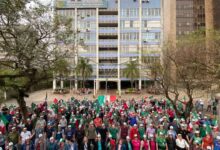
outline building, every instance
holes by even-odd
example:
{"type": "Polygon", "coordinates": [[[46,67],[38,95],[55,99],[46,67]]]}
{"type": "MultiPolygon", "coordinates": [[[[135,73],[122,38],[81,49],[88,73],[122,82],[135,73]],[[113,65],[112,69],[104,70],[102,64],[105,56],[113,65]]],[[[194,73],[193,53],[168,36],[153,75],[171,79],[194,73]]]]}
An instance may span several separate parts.
{"type": "MultiPolygon", "coordinates": [[[[141,71],[141,75],[139,79],[135,79],[138,81],[138,88],[142,89],[142,83],[148,79],[143,70],[148,68],[143,68],[142,61],[142,57],[146,57],[153,61],[160,58],[161,46],[163,39],[163,35],[162,0],[58,0],[55,2],[56,6],[56,13],[65,17],[72,18],[72,26],[76,33],[75,50],[76,55],[74,56],[76,61],[80,57],[88,58],[93,67],[93,75],[90,79],[91,83],[95,85],[95,93],[107,83],[112,86],[118,89],[119,96],[121,92],[121,85],[130,79],[123,77],[123,69],[130,60],[136,60],[140,63],[139,68],[141,71]]],[[[74,87],[77,88],[77,81],[74,87]]]]}
{"type": "Polygon", "coordinates": [[[205,28],[205,0],[166,0],[166,2],[164,2],[164,17],[165,15],[164,19],[164,40],[166,41],[170,40],[174,41],[179,37],[183,35],[188,34],[196,30],[201,28],[205,28]]]}

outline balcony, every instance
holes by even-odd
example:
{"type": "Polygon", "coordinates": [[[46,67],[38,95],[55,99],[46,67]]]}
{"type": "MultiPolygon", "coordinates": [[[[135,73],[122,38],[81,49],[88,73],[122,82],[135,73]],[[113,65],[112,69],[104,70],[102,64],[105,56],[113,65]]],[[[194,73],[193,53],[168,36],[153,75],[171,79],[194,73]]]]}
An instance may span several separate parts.
{"type": "Polygon", "coordinates": [[[77,8],[107,8],[107,1],[105,0],[92,0],[92,3],[91,0],[80,0],[76,1],[68,0],[56,0],[56,8],[59,9],[77,8]]]}
{"type": "Polygon", "coordinates": [[[110,45],[111,46],[117,46],[118,42],[118,40],[112,39],[113,40],[108,40],[100,39],[99,42],[100,47],[104,45],[106,46],[110,45]]]}
{"type": "Polygon", "coordinates": [[[99,15],[118,15],[118,10],[116,9],[100,9],[99,11],[99,15]]]}
{"type": "Polygon", "coordinates": [[[99,30],[99,35],[101,35],[104,34],[102,35],[109,34],[117,34],[118,28],[114,28],[104,27],[100,27],[99,30]]]}
{"type": "Polygon", "coordinates": [[[118,17],[116,16],[109,16],[103,15],[105,16],[99,16],[99,22],[118,22],[118,17]]]}

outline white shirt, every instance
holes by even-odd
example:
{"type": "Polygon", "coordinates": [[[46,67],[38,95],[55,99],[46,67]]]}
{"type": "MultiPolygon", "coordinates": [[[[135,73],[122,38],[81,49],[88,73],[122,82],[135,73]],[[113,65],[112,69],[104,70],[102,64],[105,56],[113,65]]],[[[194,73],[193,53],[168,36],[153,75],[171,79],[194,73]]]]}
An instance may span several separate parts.
{"type": "Polygon", "coordinates": [[[22,144],[24,144],[26,139],[30,138],[31,134],[31,132],[29,131],[23,132],[22,130],[21,134],[22,144]]]}
{"type": "Polygon", "coordinates": [[[180,139],[177,138],[176,141],[176,145],[181,148],[189,148],[189,146],[187,142],[186,143],[185,139],[180,140],[180,139]]]}

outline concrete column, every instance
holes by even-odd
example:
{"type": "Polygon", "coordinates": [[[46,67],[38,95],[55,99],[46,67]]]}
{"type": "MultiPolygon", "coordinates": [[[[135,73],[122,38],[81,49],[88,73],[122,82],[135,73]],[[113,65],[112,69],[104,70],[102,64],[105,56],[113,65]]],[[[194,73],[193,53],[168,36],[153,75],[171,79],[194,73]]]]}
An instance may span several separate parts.
{"type": "Polygon", "coordinates": [[[53,79],[53,90],[56,90],[56,79],[53,79]]]}
{"type": "Polygon", "coordinates": [[[99,85],[100,81],[96,80],[96,82],[95,80],[96,86],[95,85],[96,89],[95,93],[97,94],[99,89],[99,85]]]}
{"type": "Polygon", "coordinates": [[[76,92],[78,89],[78,82],[76,78],[74,83],[75,89],[76,92]]]}
{"type": "Polygon", "coordinates": [[[139,76],[140,74],[139,83],[139,89],[141,90],[142,87],[141,80],[142,82],[141,78],[142,66],[141,68],[142,62],[142,0],[139,0],[139,43],[138,47],[139,59],[138,57],[139,63],[139,76]]]}
{"type": "Polygon", "coordinates": [[[6,101],[7,99],[7,93],[8,92],[4,91],[4,97],[6,101]]]}
{"type": "Polygon", "coordinates": [[[64,87],[64,81],[62,79],[60,82],[60,88],[63,89],[64,87]]]}
{"type": "Polygon", "coordinates": [[[120,97],[121,95],[121,80],[118,80],[118,93],[120,97]]]}
{"type": "Polygon", "coordinates": [[[138,87],[141,91],[142,87],[142,79],[140,77],[138,87]]]}
{"type": "Polygon", "coordinates": [[[94,93],[93,94],[95,98],[96,94],[96,80],[94,80],[94,81],[93,85],[94,84],[93,89],[94,91],[93,90],[94,93]]]}

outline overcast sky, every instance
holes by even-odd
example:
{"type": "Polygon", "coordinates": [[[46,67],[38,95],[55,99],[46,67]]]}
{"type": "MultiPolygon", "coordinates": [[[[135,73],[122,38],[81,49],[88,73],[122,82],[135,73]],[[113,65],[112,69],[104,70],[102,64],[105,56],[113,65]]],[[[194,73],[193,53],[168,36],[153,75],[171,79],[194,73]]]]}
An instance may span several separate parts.
{"type": "Polygon", "coordinates": [[[49,5],[47,4],[51,3],[52,0],[40,0],[39,1],[43,3],[41,4],[49,5]]]}

